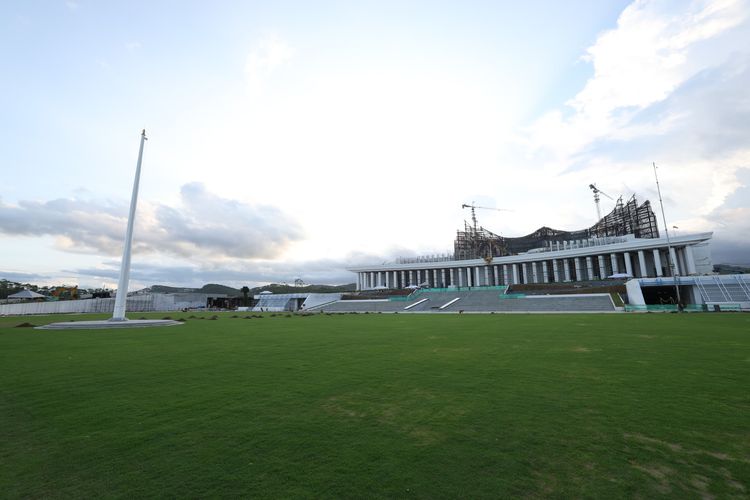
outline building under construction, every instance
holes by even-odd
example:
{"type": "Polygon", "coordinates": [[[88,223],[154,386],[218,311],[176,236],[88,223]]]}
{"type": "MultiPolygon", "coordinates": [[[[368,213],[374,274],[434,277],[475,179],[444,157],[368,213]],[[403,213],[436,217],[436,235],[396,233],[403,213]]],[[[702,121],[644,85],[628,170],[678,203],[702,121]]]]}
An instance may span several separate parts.
{"type": "MultiPolygon", "coordinates": [[[[477,224],[474,208],[488,208],[464,205],[472,210],[472,224],[465,223],[464,229],[457,232],[453,254],[404,259],[393,262],[349,268],[357,275],[358,290],[428,287],[434,288],[504,286],[519,284],[554,283],[599,280],[616,277],[654,278],[697,275],[711,273],[712,267],[709,244],[713,233],[703,233],[675,236],[670,239],[661,236],[655,215],[648,200],[639,205],[634,195],[625,203],[620,197],[614,209],[589,228],[572,231],[557,230],[544,226],[525,236],[513,238],[500,236],[477,224]]],[[[598,210],[598,195],[603,193],[592,185],[598,210]]]]}
{"type": "Polygon", "coordinates": [[[565,242],[598,238],[632,235],[636,238],[659,238],[659,233],[655,215],[648,200],[639,206],[635,196],[632,196],[625,204],[620,196],[614,209],[590,228],[574,231],[563,231],[544,226],[525,236],[513,238],[504,237],[493,233],[481,226],[477,227],[472,207],[472,225],[465,221],[464,230],[458,230],[454,244],[454,260],[483,259],[490,260],[496,257],[515,255],[538,249],[546,249],[565,244],[565,242]]]}

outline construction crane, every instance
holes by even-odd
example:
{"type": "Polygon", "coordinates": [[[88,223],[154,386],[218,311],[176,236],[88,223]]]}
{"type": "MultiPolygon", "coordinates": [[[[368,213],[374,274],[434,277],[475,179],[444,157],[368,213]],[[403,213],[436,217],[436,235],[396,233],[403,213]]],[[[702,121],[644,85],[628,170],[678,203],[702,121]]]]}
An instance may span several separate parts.
{"type": "Polygon", "coordinates": [[[503,209],[493,208],[489,207],[477,206],[473,204],[474,202],[471,204],[462,204],[462,209],[467,208],[471,208],[471,215],[473,224],[473,228],[476,233],[477,227],[477,221],[475,213],[475,209],[481,209],[499,211],[513,211],[508,209],[503,209]]]}
{"type": "Polygon", "coordinates": [[[614,199],[606,193],[597,188],[595,184],[590,184],[589,187],[594,193],[594,200],[596,205],[597,215],[597,223],[602,218],[601,214],[600,203],[600,194],[605,196],[610,199],[614,201],[614,199]]]}

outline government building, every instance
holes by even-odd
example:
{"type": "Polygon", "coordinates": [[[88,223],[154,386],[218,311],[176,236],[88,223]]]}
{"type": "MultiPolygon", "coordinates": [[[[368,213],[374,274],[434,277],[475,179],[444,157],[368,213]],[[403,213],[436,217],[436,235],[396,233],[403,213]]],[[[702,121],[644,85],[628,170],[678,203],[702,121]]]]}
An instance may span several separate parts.
{"type": "Polygon", "coordinates": [[[564,231],[543,227],[526,236],[514,238],[500,236],[476,225],[476,218],[472,213],[473,225],[466,223],[464,229],[457,232],[453,255],[400,259],[392,263],[352,267],[348,269],[357,274],[356,285],[359,291],[382,289],[478,287],[589,281],[613,278],[655,278],[711,274],[713,267],[709,245],[712,236],[710,232],[668,237],[660,235],[649,200],[639,205],[634,195],[625,203],[620,197],[614,210],[589,228],[576,231],[564,231]]]}

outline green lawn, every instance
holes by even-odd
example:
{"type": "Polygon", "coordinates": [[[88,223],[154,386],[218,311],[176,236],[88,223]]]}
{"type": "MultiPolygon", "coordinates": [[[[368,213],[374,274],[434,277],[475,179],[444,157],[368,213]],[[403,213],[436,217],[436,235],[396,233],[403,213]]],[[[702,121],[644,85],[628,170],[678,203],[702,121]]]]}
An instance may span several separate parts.
{"type": "Polygon", "coordinates": [[[602,497],[747,498],[750,494],[750,314],[520,315],[324,315],[239,318],[188,319],[184,326],[116,331],[42,331],[14,326],[27,320],[37,325],[72,317],[0,318],[0,497],[301,497],[394,498],[602,497]]]}

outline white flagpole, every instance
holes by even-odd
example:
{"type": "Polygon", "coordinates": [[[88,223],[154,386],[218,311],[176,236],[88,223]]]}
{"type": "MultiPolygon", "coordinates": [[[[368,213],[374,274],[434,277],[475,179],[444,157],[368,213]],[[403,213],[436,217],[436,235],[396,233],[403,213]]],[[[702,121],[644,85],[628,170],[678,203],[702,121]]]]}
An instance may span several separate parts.
{"type": "Polygon", "coordinates": [[[130,268],[133,231],[137,201],[144,143],[146,139],[145,128],[141,135],[140,146],[135,177],[134,182],[129,215],[126,233],[120,274],[113,315],[110,321],[126,321],[125,314],[130,268]]]}

